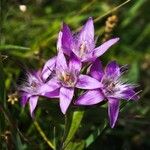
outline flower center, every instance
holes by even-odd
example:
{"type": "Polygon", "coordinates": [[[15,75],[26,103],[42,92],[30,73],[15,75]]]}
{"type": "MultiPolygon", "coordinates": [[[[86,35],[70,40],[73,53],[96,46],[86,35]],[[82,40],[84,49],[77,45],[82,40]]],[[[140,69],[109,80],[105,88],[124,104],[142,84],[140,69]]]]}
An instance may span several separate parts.
{"type": "Polygon", "coordinates": [[[31,86],[33,89],[37,88],[38,85],[34,80],[31,84],[31,86]]]}
{"type": "Polygon", "coordinates": [[[113,80],[109,79],[104,79],[102,80],[103,86],[103,92],[106,94],[104,95],[110,96],[108,95],[113,95],[115,93],[116,89],[116,84],[113,80]]]}
{"type": "Polygon", "coordinates": [[[36,93],[38,91],[41,84],[40,82],[33,80],[30,85],[30,92],[33,91],[31,92],[36,93]]]}
{"type": "Polygon", "coordinates": [[[73,87],[74,86],[76,82],[76,78],[74,74],[73,73],[63,72],[62,71],[60,78],[60,80],[64,86],[71,87],[73,87]]]}
{"type": "Polygon", "coordinates": [[[26,81],[25,79],[24,82],[20,87],[20,91],[23,91],[31,94],[32,95],[39,93],[39,90],[43,83],[43,82],[40,77],[36,74],[35,75],[28,73],[26,77],[26,81]]]}

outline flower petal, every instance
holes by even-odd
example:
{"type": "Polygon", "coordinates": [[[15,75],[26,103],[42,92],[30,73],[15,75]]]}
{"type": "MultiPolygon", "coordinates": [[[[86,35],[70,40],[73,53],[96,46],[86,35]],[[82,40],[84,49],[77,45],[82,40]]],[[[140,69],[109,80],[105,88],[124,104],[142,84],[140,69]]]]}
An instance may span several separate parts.
{"type": "Polygon", "coordinates": [[[74,93],[74,88],[71,88],[61,87],[60,92],[60,107],[63,114],[65,114],[72,100],[74,93]]]}
{"type": "Polygon", "coordinates": [[[88,53],[88,52],[93,50],[95,46],[94,35],[94,30],[93,19],[90,17],[83,27],[79,33],[73,36],[73,45],[72,49],[73,53],[77,55],[81,60],[82,62],[85,61],[86,63],[87,59],[90,59],[91,60],[91,56],[90,58],[87,56],[86,57],[86,53],[88,53]]]}
{"type": "Polygon", "coordinates": [[[102,87],[102,84],[97,80],[87,75],[79,75],[78,80],[76,86],[77,88],[84,89],[94,89],[102,87]]]}
{"type": "Polygon", "coordinates": [[[107,64],[105,71],[107,77],[108,76],[118,78],[121,74],[119,65],[115,62],[117,61],[111,61],[111,62],[107,64]]]}
{"type": "Polygon", "coordinates": [[[42,94],[42,96],[50,98],[59,98],[60,88],[57,89],[51,92],[49,92],[42,94]]]}
{"type": "Polygon", "coordinates": [[[30,96],[29,103],[30,109],[30,113],[31,117],[34,117],[34,113],[33,113],[36,107],[37,103],[39,97],[37,96],[32,96],[31,98],[30,96]]]}
{"type": "Polygon", "coordinates": [[[40,87],[39,92],[40,93],[44,93],[51,92],[61,87],[60,86],[60,85],[58,81],[54,78],[53,78],[47,82],[40,87]]]}
{"type": "Polygon", "coordinates": [[[89,74],[94,78],[100,81],[101,81],[102,78],[104,73],[103,70],[102,65],[99,59],[96,59],[95,61],[90,68],[90,70],[89,74]]]}
{"type": "Polygon", "coordinates": [[[111,128],[113,128],[114,127],[118,117],[119,111],[119,100],[114,98],[108,98],[108,110],[109,120],[111,128]]]}
{"type": "Polygon", "coordinates": [[[82,65],[81,61],[78,59],[76,55],[72,53],[70,57],[69,66],[70,69],[73,70],[77,70],[75,71],[80,72],[82,65]]]}
{"type": "Polygon", "coordinates": [[[99,103],[103,101],[104,100],[104,96],[103,95],[100,91],[101,90],[91,90],[87,92],[79,97],[75,102],[75,104],[80,105],[91,105],[99,103]]]}
{"type": "Polygon", "coordinates": [[[95,45],[94,44],[94,30],[93,19],[90,17],[83,27],[79,34],[79,38],[78,36],[80,42],[82,43],[83,42],[87,42],[88,46],[89,44],[90,49],[93,49],[95,45]]]}
{"type": "Polygon", "coordinates": [[[47,61],[44,66],[42,70],[42,78],[45,82],[46,80],[51,74],[54,69],[56,62],[56,56],[52,58],[47,61]]]}
{"type": "Polygon", "coordinates": [[[92,63],[96,60],[96,56],[95,58],[92,53],[87,53],[87,55],[86,53],[84,57],[82,57],[81,61],[85,63],[88,62],[92,62],[92,63]]]}
{"type": "Polygon", "coordinates": [[[93,54],[95,58],[96,56],[96,58],[102,55],[113,45],[120,39],[118,38],[113,38],[115,39],[111,39],[107,41],[101,45],[99,47],[95,48],[93,54]]]}
{"type": "Polygon", "coordinates": [[[138,100],[139,98],[139,97],[136,92],[132,89],[128,89],[124,91],[121,93],[123,99],[132,100],[130,99],[134,100],[138,100]]]}
{"type": "Polygon", "coordinates": [[[59,71],[66,70],[68,68],[66,59],[64,55],[62,50],[59,50],[56,62],[56,69],[59,71]]]}
{"type": "Polygon", "coordinates": [[[27,94],[29,93],[23,92],[20,94],[22,95],[21,104],[23,107],[25,106],[28,100],[31,95],[27,94]]]}
{"type": "Polygon", "coordinates": [[[69,27],[65,24],[63,24],[62,33],[62,47],[63,51],[66,55],[70,56],[70,54],[72,50],[73,42],[73,37],[69,27]]]}

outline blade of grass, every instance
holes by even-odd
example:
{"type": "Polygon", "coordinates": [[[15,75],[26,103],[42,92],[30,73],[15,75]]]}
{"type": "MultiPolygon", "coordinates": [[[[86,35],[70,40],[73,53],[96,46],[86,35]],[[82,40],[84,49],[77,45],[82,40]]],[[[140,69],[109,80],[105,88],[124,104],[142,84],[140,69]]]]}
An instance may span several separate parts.
{"type": "Polygon", "coordinates": [[[24,51],[22,50],[30,50],[30,48],[16,45],[1,45],[0,47],[0,51],[11,50],[15,50],[13,49],[18,50],[24,51]]]}

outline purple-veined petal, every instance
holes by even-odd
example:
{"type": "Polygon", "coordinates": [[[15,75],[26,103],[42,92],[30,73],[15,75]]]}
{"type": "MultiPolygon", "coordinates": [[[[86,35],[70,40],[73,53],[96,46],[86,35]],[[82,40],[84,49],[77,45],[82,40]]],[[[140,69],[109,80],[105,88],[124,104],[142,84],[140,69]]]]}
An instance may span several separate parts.
{"type": "Polygon", "coordinates": [[[123,99],[132,100],[130,99],[134,100],[138,100],[139,98],[138,94],[137,96],[138,92],[137,94],[133,89],[129,88],[131,89],[128,89],[124,91],[121,93],[122,97],[122,99],[123,99]]]}
{"type": "Polygon", "coordinates": [[[102,84],[97,80],[87,75],[79,75],[78,80],[76,84],[76,87],[82,89],[95,89],[103,87],[102,86],[102,84]]]}
{"type": "Polygon", "coordinates": [[[62,33],[62,47],[63,51],[66,55],[70,56],[70,54],[72,50],[73,42],[73,37],[69,27],[65,24],[63,24],[62,33]]]}
{"type": "Polygon", "coordinates": [[[59,72],[60,71],[68,69],[67,62],[62,50],[59,50],[57,57],[56,64],[56,68],[59,72]]]}
{"type": "Polygon", "coordinates": [[[78,59],[76,55],[72,53],[70,57],[69,66],[70,69],[73,70],[77,70],[75,71],[80,72],[82,65],[81,61],[78,59]]]}
{"type": "Polygon", "coordinates": [[[37,96],[31,96],[29,100],[30,112],[31,117],[34,117],[34,111],[36,107],[37,103],[39,97],[37,96]]]}
{"type": "Polygon", "coordinates": [[[112,129],[114,127],[118,117],[119,111],[119,99],[113,98],[108,98],[108,108],[109,122],[112,129]]]}
{"type": "Polygon", "coordinates": [[[52,58],[47,61],[44,66],[42,72],[42,78],[45,82],[46,80],[51,74],[54,69],[56,62],[56,56],[52,58]]]}
{"type": "Polygon", "coordinates": [[[47,82],[40,87],[39,93],[44,93],[51,92],[59,88],[60,86],[59,82],[54,78],[53,78],[47,82]]]}
{"type": "Polygon", "coordinates": [[[102,65],[99,59],[96,59],[95,61],[90,68],[90,70],[89,74],[94,78],[100,81],[101,81],[102,78],[104,74],[102,65]]]}
{"type": "Polygon", "coordinates": [[[59,94],[60,98],[60,107],[63,114],[65,114],[72,100],[74,93],[74,88],[70,88],[62,87],[60,89],[60,96],[59,94]]]}
{"type": "Polygon", "coordinates": [[[54,91],[45,93],[40,96],[42,96],[50,98],[59,98],[60,88],[59,88],[55,90],[54,91]]]}
{"type": "Polygon", "coordinates": [[[105,69],[106,76],[108,76],[118,78],[121,74],[119,65],[115,62],[117,61],[110,61],[112,62],[108,63],[105,69]]]}
{"type": "Polygon", "coordinates": [[[22,92],[21,95],[22,96],[21,101],[21,105],[24,107],[26,104],[28,100],[31,95],[25,92],[22,92]]]}
{"type": "Polygon", "coordinates": [[[104,95],[99,91],[101,90],[91,90],[87,92],[80,96],[75,102],[75,104],[80,105],[92,105],[102,102],[104,99],[104,95]]]}
{"type": "Polygon", "coordinates": [[[79,34],[79,38],[78,36],[79,39],[78,40],[82,43],[83,42],[87,42],[88,46],[89,44],[90,49],[93,49],[95,45],[94,44],[94,30],[93,19],[90,17],[81,30],[79,34]]]}
{"type": "Polygon", "coordinates": [[[115,39],[111,39],[107,41],[98,47],[94,49],[93,54],[95,58],[96,56],[96,58],[102,55],[113,45],[120,39],[118,38],[113,38],[115,39]]]}
{"type": "Polygon", "coordinates": [[[81,61],[86,63],[87,62],[92,62],[92,63],[96,60],[96,56],[95,58],[92,53],[87,53],[81,60],[81,61]]]}

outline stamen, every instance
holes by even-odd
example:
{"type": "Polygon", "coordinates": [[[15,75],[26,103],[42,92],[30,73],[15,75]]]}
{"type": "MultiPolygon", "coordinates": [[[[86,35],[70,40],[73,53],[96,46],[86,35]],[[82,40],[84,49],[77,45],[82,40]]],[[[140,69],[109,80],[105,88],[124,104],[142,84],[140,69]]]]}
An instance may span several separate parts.
{"type": "Polygon", "coordinates": [[[31,85],[33,88],[37,87],[37,83],[33,81],[31,84],[31,85]]]}
{"type": "Polygon", "coordinates": [[[84,54],[87,48],[86,47],[86,43],[84,42],[83,41],[79,48],[79,55],[82,57],[84,54]]]}
{"type": "Polygon", "coordinates": [[[107,95],[114,94],[116,90],[116,88],[117,82],[113,81],[112,79],[104,78],[103,78],[102,82],[104,86],[104,93],[107,95]]]}
{"type": "Polygon", "coordinates": [[[68,87],[72,86],[70,87],[74,86],[75,82],[75,78],[73,73],[63,72],[62,72],[60,76],[59,77],[59,78],[63,85],[64,84],[66,86],[70,86],[68,87]]]}
{"type": "Polygon", "coordinates": [[[84,41],[80,46],[80,50],[81,52],[85,51],[86,47],[86,46],[84,41]]]}

